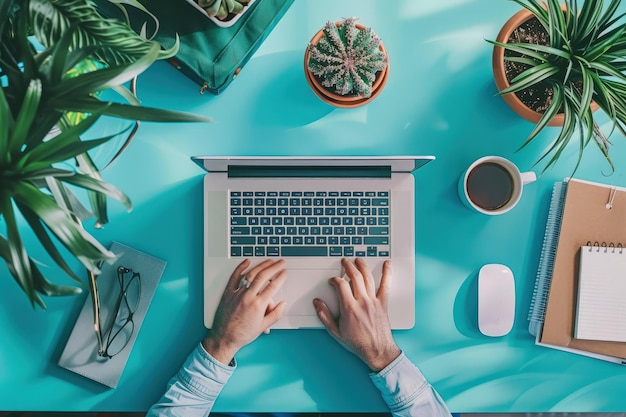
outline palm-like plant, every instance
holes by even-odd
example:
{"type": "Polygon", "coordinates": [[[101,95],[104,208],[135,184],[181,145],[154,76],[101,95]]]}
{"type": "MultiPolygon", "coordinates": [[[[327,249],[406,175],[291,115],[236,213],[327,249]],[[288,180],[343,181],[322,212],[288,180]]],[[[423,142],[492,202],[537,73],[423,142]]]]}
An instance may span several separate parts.
{"type": "Polygon", "coordinates": [[[626,105],[626,23],[620,21],[625,14],[616,14],[621,0],[611,0],[605,9],[602,0],[585,0],[580,10],[576,0],[565,0],[563,9],[557,0],[547,0],[545,5],[535,0],[513,0],[532,13],[545,29],[549,44],[490,42],[508,51],[504,59],[526,68],[510,81],[510,86],[498,93],[501,95],[515,93],[529,88],[546,86],[551,92],[551,101],[522,147],[528,145],[557,114],[563,114],[564,122],[558,136],[542,155],[538,162],[551,155],[544,170],[556,162],[578,129],[579,133],[579,152],[575,170],[579,165],[585,148],[592,140],[598,147],[613,170],[613,164],[609,155],[609,142],[607,138],[616,128],[625,136],[626,105]],[[604,111],[613,123],[608,136],[603,133],[594,119],[592,101],[604,111]]]}
{"type": "Polygon", "coordinates": [[[72,270],[53,241],[53,237],[60,243],[89,270],[97,274],[99,262],[112,260],[116,256],[105,248],[80,225],[86,211],[71,189],[86,189],[90,204],[98,223],[106,224],[106,198],[111,197],[120,201],[130,210],[131,200],[120,190],[104,181],[87,151],[106,142],[110,137],[82,141],[81,136],[103,115],[134,120],[161,121],[205,121],[209,119],[189,114],[139,106],[138,98],[123,85],[150,66],[158,58],[171,53],[162,51],[157,43],[144,40],[123,23],[102,18],[88,0],[0,0],[0,135],[0,226],[3,221],[6,234],[0,233],[0,258],[4,259],[10,273],[32,303],[46,308],[40,295],[65,295],[80,292],[80,287],[55,285],[46,279],[35,261],[29,256],[18,227],[20,215],[37,237],[52,259],[62,270],[79,283],[84,282],[72,270]],[[69,77],[67,73],[88,59],[102,63],[94,71],[69,77]],[[128,103],[102,100],[97,92],[114,88],[128,103]],[[77,124],[70,123],[68,116],[69,112],[80,112],[86,116],[77,124]],[[36,37],[45,47],[38,50],[33,46],[31,34],[40,32],[46,35],[36,37]],[[74,160],[76,168],[68,168],[65,162],[74,160]]]}

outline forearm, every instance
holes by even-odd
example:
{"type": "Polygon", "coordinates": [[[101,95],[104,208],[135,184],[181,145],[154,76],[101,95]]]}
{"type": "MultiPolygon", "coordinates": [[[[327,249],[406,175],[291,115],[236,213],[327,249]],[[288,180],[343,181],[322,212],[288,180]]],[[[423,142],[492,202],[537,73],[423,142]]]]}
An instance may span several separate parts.
{"type": "Polygon", "coordinates": [[[399,357],[388,366],[378,373],[370,375],[375,385],[380,391],[393,416],[400,417],[450,417],[450,413],[444,402],[436,391],[426,380],[417,367],[402,353],[399,357]]]}
{"type": "Polygon", "coordinates": [[[195,350],[189,355],[184,364],[178,372],[169,382],[166,392],[157,403],[152,406],[147,415],[148,417],[179,416],[191,417],[208,416],[221,390],[232,374],[236,366],[234,360],[229,367],[218,361],[206,352],[199,343],[195,350]]]}

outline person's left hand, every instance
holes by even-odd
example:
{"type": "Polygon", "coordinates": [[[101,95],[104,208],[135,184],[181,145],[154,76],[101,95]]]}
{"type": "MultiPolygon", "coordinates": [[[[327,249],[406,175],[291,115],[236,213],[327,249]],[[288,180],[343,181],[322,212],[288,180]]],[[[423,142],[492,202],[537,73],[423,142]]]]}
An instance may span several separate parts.
{"type": "Polygon", "coordinates": [[[281,318],[287,304],[282,300],[277,305],[272,298],[282,286],[287,276],[283,260],[267,260],[244,273],[251,261],[245,259],[233,272],[228,282],[216,312],[212,329],[209,330],[202,343],[206,351],[219,361],[225,364],[229,363],[239,349],[256,339],[263,332],[281,318]],[[249,288],[239,286],[243,277],[250,282],[249,288]]]}

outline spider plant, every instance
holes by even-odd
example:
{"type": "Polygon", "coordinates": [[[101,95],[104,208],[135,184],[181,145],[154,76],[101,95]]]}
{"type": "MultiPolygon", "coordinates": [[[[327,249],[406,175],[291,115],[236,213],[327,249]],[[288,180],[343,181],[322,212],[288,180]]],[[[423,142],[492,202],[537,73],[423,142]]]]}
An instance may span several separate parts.
{"type": "Polygon", "coordinates": [[[66,261],[58,243],[89,270],[97,274],[100,261],[111,261],[116,257],[82,227],[81,221],[90,215],[74,192],[84,190],[98,223],[106,223],[106,198],[110,197],[120,201],[129,211],[132,206],[129,197],[114,186],[105,182],[87,152],[111,139],[111,136],[88,140],[80,139],[102,116],[138,120],[168,122],[209,121],[205,118],[185,113],[140,106],[136,96],[125,87],[125,83],[137,76],[164,54],[157,43],[144,40],[122,22],[105,20],[87,0],[0,0],[0,146],[0,254],[13,278],[33,305],[46,306],[41,296],[67,295],[80,292],[83,282],[66,261]],[[24,226],[29,227],[56,265],[77,282],[78,286],[57,285],[49,281],[39,268],[40,262],[29,256],[22,234],[24,226]],[[87,73],[67,75],[86,60],[97,60],[100,64],[87,73]],[[114,88],[126,102],[105,101],[98,92],[114,88]],[[77,123],[70,122],[68,115],[71,111],[86,115],[77,123]],[[47,37],[36,38],[44,47],[35,47],[32,33],[44,32],[47,37]]]}
{"type": "Polygon", "coordinates": [[[549,44],[489,42],[506,49],[505,60],[525,66],[525,70],[510,81],[510,86],[498,93],[504,95],[539,86],[545,86],[551,90],[552,98],[542,116],[522,146],[527,145],[540,133],[557,114],[562,114],[564,121],[558,136],[539,158],[538,162],[549,156],[544,171],[555,163],[578,131],[578,157],[574,171],[579,167],[585,147],[591,142],[596,143],[613,171],[614,166],[609,155],[610,143],[607,139],[616,128],[625,136],[626,110],[626,77],[623,72],[626,68],[626,23],[621,19],[625,16],[616,12],[622,0],[611,0],[605,8],[602,0],[585,0],[579,9],[576,0],[563,0],[563,8],[557,0],[545,0],[545,4],[534,0],[513,0],[531,13],[545,29],[549,44]],[[610,119],[612,127],[606,136],[594,118],[592,103],[596,103],[610,119]]]}

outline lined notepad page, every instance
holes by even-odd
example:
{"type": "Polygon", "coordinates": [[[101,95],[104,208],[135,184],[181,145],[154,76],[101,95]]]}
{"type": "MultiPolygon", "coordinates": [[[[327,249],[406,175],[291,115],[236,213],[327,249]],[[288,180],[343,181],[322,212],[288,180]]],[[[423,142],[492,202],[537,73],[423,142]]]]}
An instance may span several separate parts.
{"type": "Polygon", "coordinates": [[[574,338],[581,339],[622,342],[626,342],[626,249],[610,247],[582,246],[580,254],[578,295],[574,338]]]}

